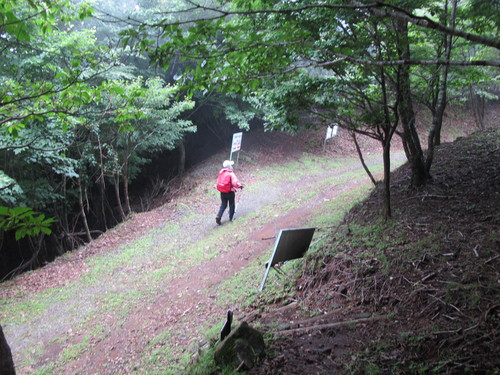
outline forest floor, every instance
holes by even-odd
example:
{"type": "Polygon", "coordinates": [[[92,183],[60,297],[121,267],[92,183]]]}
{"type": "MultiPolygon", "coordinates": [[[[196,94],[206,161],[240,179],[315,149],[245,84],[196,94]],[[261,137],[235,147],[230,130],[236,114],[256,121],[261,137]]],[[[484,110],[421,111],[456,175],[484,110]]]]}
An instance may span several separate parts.
{"type": "MultiPolygon", "coordinates": [[[[314,132],[297,136],[255,133],[245,138],[236,173],[245,186],[238,199],[236,221],[217,226],[214,219],[219,202],[213,184],[224,156],[219,154],[196,167],[184,179],[171,186],[152,211],[132,215],[129,220],[90,243],[33,272],[27,273],[0,285],[0,318],[19,374],[182,374],[219,331],[228,308],[234,309],[236,321],[246,321],[264,331],[274,332],[268,341],[269,353],[250,374],[283,374],[372,373],[388,373],[397,362],[404,370],[399,373],[419,373],[438,368],[435,373],[459,373],[465,368],[485,373],[500,366],[493,354],[498,345],[499,299],[498,247],[500,154],[498,129],[442,145],[436,155],[432,184],[418,190],[410,190],[406,166],[395,171],[392,182],[393,222],[380,222],[381,197],[378,187],[365,201],[348,210],[370,190],[370,183],[356,157],[350,138],[343,133],[323,151],[322,135],[314,132]],[[283,267],[291,282],[280,280],[277,272],[270,275],[265,292],[258,291],[278,230],[312,225],[318,228],[314,252],[299,264],[283,267]]],[[[380,150],[376,143],[362,142],[366,160],[379,178],[381,169],[380,150]]],[[[404,161],[404,153],[396,147],[393,156],[395,167],[404,161]]],[[[470,127],[462,126],[462,133],[450,135],[449,141],[470,131],[470,127]]]]}

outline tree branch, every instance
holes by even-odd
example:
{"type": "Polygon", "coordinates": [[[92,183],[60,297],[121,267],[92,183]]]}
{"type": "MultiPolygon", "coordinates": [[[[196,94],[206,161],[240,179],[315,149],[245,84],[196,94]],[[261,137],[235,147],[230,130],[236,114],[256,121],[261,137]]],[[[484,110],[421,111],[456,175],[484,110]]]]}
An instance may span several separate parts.
{"type": "MultiPolygon", "coordinates": [[[[500,67],[500,60],[482,60],[464,61],[466,60],[459,61],[449,60],[451,61],[437,59],[431,60],[412,60],[414,59],[406,60],[382,61],[364,60],[355,58],[348,56],[342,56],[342,59],[358,64],[362,65],[385,66],[412,65],[447,65],[452,66],[491,66],[500,67]]],[[[323,62],[317,66],[326,66],[337,63],[340,60],[335,60],[331,62],[323,62]]]]}
{"type": "MultiPolygon", "coordinates": [[[[472,34],[442,25],[426,17],[416,16],[404,10],[393,5],[380,2],[377,2],[375,6],[368,8],[370,13],[378,17],[388,17],[401,19],[418,26],[429,29],[438,31],[448,35],[457,36],[473,42],[498,49],[500,49],[500,40],[490,38],[475,34],[472,34]],[[388,8],[386,9],[380,9],[382,8],[388,8]]],[[[361,9],[367,8],[365,5],[356,1],[351,1],[351,4],[355,4],[359,5],[361,9]]]]}
{"type": "Polygon", "coordinates": [[[500,49],[500,40],[490,38],[475,34],[469,33],[442,25],[426,17],[417,16],[413,14],[395,6],[381,2],[376,2],[368,4],[364,4],[354,0],[350,0],[349,4],[313,4],[297,8],[279,9],[267,9],[244,11],[230,11],[199,5],[193,2],[193,8],[184,11],[200,10],[214,12],[215,16],[195,19],[190,19],[183,21],[170,22],[164,23],[164,22],[146,25],[153,27],[159,27],[178,26],[200,22],[214,21],[228,17],[238,15],[243,16],[263,14],[283,14],[298,13],[315,9],[332,9],[336,10],[340,9],[351,10],[365,10],[371,14],[378,17],[383,18],[389,17],[404,20],[420,27],[441,32],[448,35],[457,36],[473,42],[498,49],[500,49]]]}

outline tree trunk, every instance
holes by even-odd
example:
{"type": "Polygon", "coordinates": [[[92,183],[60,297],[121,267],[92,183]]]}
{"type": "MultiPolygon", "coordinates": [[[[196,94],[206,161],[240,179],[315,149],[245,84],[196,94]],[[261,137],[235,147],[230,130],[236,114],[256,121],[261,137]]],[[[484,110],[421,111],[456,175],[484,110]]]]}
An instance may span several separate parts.
{"type": "Polygon", "coordinates": [[[397,114],[397,112],[393,113],[395,119],[393,123],[391,120],[391,115],[389,111],[389,104],[387,92],[386,77],[384,67],[381,67],[380,75],[381,79],[382,97],[384,112],[384,116],[385,120],[382,129],[382,134],[384,177],[384,217],[386,221],[392,216],[390,184],[391,178],[391,167],[390,152],[392,139],[397,128],[399,121],[397,114]]]}
{"type": "Polygon", "coordinates": [[[185,172],[186,156],[186,152],[184,142],[182,139],[179,143],[178,148],[179,154],[178,171],[178,175],[182,177],[185,172]]]}
{"type": "Polygon", "coordinates": [[[5,338],[1,325],[0,326],[0,375],[15,375],[15,369],[14,365],[11,351],[9,346],[5,338]]]}
{"type": "Polygon", "coordinates": [[[124,212],[121,200],[120,191],[120,177],[117,171],[114,175],[114,185],[118,208],[121,216],[121,220],[124,221],[126,217],[125,212],[124,212]]]}
{"type": "Polygon", "coordinates": [[[81,180],[79,179],[78,178],[79,197],[80,211],[81,209],[82,218],[87,238],[88,242],[91,242],[92,240],[85,211],[85,206],[83,202],[83,196],[81,180]]]}
{"type": "MultiPolygon", "coordinates": [[[[63,227],[65,232],[68,233],[69,231],[69,225],[68,214],[67,205],[63,203],[62,208],[62,212],[60,220],[61,226],[63,227]]],[[[63,176],[62,188],[63,190],[63,198],[66,203],[67,199],[67,177],[63,176]]]]}
{"type": "Polygon", "coordinates": [[[98,182],[100,197],[100,206],[103,224],[103,225],[106,230],[108,229],[107,220],[106,210],[105,205],[106,189],[106,185],[104,165],[104,158],[102,149],[102,145],[99,137],[98,136],[99,154],[99,158],[100,174],[97,180],[98,182]]]}
{"type": "Polygon", "coordinates": [[[128,171],[130,152],[130,143],[131,142],[127,141],[127,145],[125,150],[124,151],[124,155],[123,176],[123,184],[124,196],[127,212],[127,214],[130,214],[131,210],[129,195],[128,185],[129,183],[128,175],[128,171]]]}
{"type": "Polygon", "coordinates": [[[36,237],[28,237],[29,244],[29,248],[33,250],[30,259],[9,272],[4,278],[3,280],[8,278],[12,278],[19,274],[20,274],[26,270],[31,267],[33,269],[39,266],[39,260],[40,252],[44,245],[44,241],[45,235],[41,234],[36,237]]]}
{"type": "Polygon", "coordinates": [[[390,153],[391,139],[386,139],[383,143],[383,154],[384,176],[384,211],[384,217],[387,221],[387,219],[391,218],[392,214],[391,204],[390,183],[391,170],[390,153]]]}
{"type": "MultiPolygon", "coordinates": [[[[429,176],[430,174],[430,170],[433,160],[435,146],[439,146],[441,143],[441,132],[443,117],[447,102],[447,78],[449,69],[449,65],[447,64],[441,67],[442,71],[442,75],[437,96],[437,101],[435,109],[433,112],[433,116],[431,128],[428,137],[428,147],[426,163],[426,171],[429,176]]],[[[452,45],[452,37],[444,35],[445,51],[445,62],[450,60],[452,45]]],[[[457,0],[453,0],[452,4],[451,27],[454,28],[456,12],[457,0]]],[[[444,11],[447,12],[447,3],[444,11]]]]}
{"type": "Polygon", "coordinates": [[[351,136],[353,139],[358,155],[363,167],[368,175],[373,184],[376,185],[376,181],[366,164],[363,157],[362,152],[357,141],[356,135],[355,131],[351,131],[351,136]]]}
{"type": "MultiPolygon", "coordinates": [[[[412,185],[417,186],[425,185],[428,176],[426,171],[423,152],[421,146],[415,123],[415,115],[412,103],[409,68],[409,65],[403,65],[398,68],[397,94],[398,110],[404,134],[404,140],[412,172],[412,185]]],[[[406,21],[396,20],[396,30],[398,37],[397,45],[399,56],[402,60],[410,60],[410,55],[408,37],[408,29],[406,21]]]]}
{"type": "Polygon", "coordinates": [[[476,125],[480,129],[484,129],[484,99],[479,95],[475,93],[474,87],[471,84],[469,87],[469,99],[476,125]]]}
{"type": "Polygon", "coordinates": [[[105,203],[105,189],[106,191],[104,177],[102,174],[97,180],[98,184],[99,194],[98,200],[99,198],[99,203],[98,203],[101,214],[99,218],[98,216],[99,221],[106,230],[108,229],[107,224],[106,206],[105,203]]]}
{"type": "Polygon", "coordinates": [[[123,180],[123,186],[125,203],[127,211],[127,214],[130,214],[131,212],[130,200],[129,196],[128,181],[128,175],[126,170],[124,171],[123,180]]]}

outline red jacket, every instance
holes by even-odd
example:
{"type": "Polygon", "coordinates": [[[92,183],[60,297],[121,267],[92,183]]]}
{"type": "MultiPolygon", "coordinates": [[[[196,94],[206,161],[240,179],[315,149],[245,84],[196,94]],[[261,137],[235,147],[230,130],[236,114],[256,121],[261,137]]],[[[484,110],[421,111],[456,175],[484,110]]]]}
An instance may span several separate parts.
{"type": "Polygon", "coordinates": [[[241,188],[243,187],[239,182],[237,178],[232,169],[228,168],[224,168],[220,170],[218,178],[216,187],[220,192],[227,193],[231,191],[236,191],[237,188],[241,188]]]}

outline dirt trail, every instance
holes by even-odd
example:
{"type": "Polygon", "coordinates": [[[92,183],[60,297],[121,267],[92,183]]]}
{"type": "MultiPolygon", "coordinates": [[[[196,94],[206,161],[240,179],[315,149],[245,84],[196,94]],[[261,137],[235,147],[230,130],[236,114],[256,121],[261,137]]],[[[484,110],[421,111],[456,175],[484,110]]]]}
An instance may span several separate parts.
{"type": "MultiPolygon", "coordinates": [[[[257,259],[270,251],[276,234],[281,229],[301,226],[328,201],[368,181],[358,161],[347,158],[342,165],[330,168],[315,168],[307,177],[270,188],[252,173],[246,173],[247,185],[238,207],[237,220],[218,227],[213,219],[217,206],[216,195],[205,190],[148,213],[136,215],[129,223],[115,229],[112,237],[104,236],[79,254],[75,253],[47,267],[0,286],[0,302],[3,298],[0,320],[12,349],[18,374],[29,374],[43,368],[47,373],[90,374],[146,373],[144,369],[176,368],[182,356],[188,355],[202,338],[200,330],[222,322],[227,307],[234,308],[237,319],[238,306],[229,306],[221,299],[221,283],[244,270],[257,259]],[[71,276],[56,278],[56,282],[46,285],[64,287],[59,289],[46,289],[39,285],[46,281],[51,273],[57,276],[60,267],[73,270],[71,276]],[[16,303],[17,319],[6,316],[2,310],[16,303]],[[144,228],[141,236],[130,234],[130,225],[144,228]],[[306,199],[307,193],[319,185],[320,191],[316,197],[306,199]],[[217,246],[221,235],[230,244],[217,246]],[[202,247],[196,252],[182,253],[191,247],[202,247]],[[294,203],[289,210],[282,206],[290,200],[294,203]],[[31,286],[41,292],[30,295],[31,286]],[[160,349],[169,345],[168,356],[160,349]],[[18,285],[24,285],[27,290],[21,291],[18,285]],[[280,212],[279,216],[273,215],[274,209],[280,212]],[[244,235],[232,236],[243,231],[244,235]]],[[[397,166],[404,161],[403,153],[395,153],[393,165],[397,166]]],[[[379,157],[370,157],[367,162],[380,164],[379,157]]],[[[261,282],[263,272],[255,277],[256,286],[261,282]]],[[[324,165],[325,159],[317,161],[324,165]]]]}

